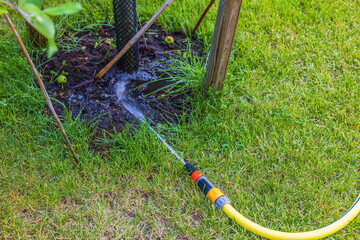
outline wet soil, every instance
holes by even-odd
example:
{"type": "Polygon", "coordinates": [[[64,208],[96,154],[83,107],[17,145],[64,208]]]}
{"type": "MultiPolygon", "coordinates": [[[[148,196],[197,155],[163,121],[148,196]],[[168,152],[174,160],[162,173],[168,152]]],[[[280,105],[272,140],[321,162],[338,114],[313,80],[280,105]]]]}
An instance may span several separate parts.
{"type": "MultiPolygon", "coordinates": [[[[73,119],[79,117],[86,120],[96,131],[98,136],[102,136],[104,130],[110,133],[121,132],[128,123],[137,126],[138,122],[120,103],[115,89],[118,82],[126,79],[130,98],[138,103],[145,115],[151,120],[152,124],[167,123],[177,123],[180,116],[191,107],[186,100],[187,96],[191,95],[191,91],[184,91],[182,95],[164,97],[164,91],[159,91],[148,97],[148,94],[171,83],[165,80],[152,82],[160,77],[166,77],[164,70],[169,68],[169,64],[163,63],[170,58],[177,58],[179,51],[188,51],[188,44],[189,40],[183,32],[179,31],[166,33],[161,27],[154,24],[139,41],[140,61],[140,67],[138,72],[131,74],[122,73],[115,65],[100,81],[91,82],[96,74],[116,55],[116,49],[112,43],[114,43],[115,30],[110,27],[103,27],[97,33],[89,32],[71,36],[61,43],[61,50],[55,54],[52,60],[43,63],[42,72],[48,93],[62,103],[54,102],[54,107],[59,116],[64,115],[66,110],[71,111],[73,119]],[[55,80],[61,73],[67,77],[67,83],[61,85],[55,80]],[[175,38],[174,44],[168,44],[163,40],[169,35],[175,38]]],[[[204,55],[203,45],[195,39],[191,39],[191,50],[193,54],[204,55]]]]}

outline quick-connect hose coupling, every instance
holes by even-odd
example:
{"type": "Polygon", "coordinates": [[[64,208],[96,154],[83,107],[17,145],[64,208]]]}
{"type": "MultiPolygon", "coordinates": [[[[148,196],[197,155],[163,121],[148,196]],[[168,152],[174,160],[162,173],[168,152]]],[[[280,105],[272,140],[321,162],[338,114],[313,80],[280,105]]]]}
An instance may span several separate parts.
{"type": "Polygon", "coordinates": [[[196,182],[201,191],[205,194],[205,196],[213,202],[220,211],[226,203],[230,203],[230,200],[217,188],[198,170],[190,163],[187,163],[183,166],[185,166],[189,174],[190,175],[194,182],[196,182]]]}
{"type": "Polygon", "coordinates": [[[218,198],[217,198],[215,202],[215,205],[219,210],[223,210],[222,209],[225,204],[231,204],[231,203],[230,199],[226,196],[222,196],[218,198]]]}

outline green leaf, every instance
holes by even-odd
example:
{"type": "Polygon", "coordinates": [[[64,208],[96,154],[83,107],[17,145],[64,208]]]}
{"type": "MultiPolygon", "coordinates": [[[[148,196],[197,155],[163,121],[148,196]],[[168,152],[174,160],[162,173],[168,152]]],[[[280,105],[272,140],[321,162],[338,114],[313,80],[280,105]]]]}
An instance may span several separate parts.
{"type": "Polygon", "coordinates": [[[0,3],[5,3],[3,4],[11,5],[3,0],[0,0],[0,3]]]}
{"type": "Polygon", "coordinates": [[[74,14],[78,12],[82,9],[82,7],[80,3],[71,2],[58,6],[59,7],[49,8],[45,9],[44,12],[50,15],[56,16],[66,14],[64,15],[74,14]]]}
{"type": "Polygon", "coordinates": [[[0,5],[0,15],[5,14],[3,13],[8,13],[7,9],[2,5],[0,5]]]}
{"type": "Polygon", "coordinates": [[[56,45],[55,41],[53,39],[49,39],[48,53],[48,57],[49,59],[58,51],[58,47],[56,45]]]}
{"type": "Polygon", "coordinates": [[[28,3],[31,4],[32,4],[36,6],[40,9],[42,8],[42,0],[24,0],[23,3],[24,4],[28,3]]]}
{"type": "Polygon", "coordinates": [[[38,7],[33,4],[29,3],[27,3],[23,6],[22,10],[31,16],[30,19],[26,19],[31,22],[32,22],[35,29],[49,40],[54,39],[55,33],[55,29],[53,21],[51,20],[49,16],[41,11],[38,7]]]}

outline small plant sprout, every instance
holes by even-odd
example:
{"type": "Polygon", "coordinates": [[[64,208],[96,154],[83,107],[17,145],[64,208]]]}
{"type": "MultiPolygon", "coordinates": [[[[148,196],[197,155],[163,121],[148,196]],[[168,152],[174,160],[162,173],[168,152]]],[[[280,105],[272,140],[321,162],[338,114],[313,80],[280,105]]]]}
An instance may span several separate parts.
{"type": "Polygon", "coordinates": [[[68,75],[69,73],[63,70],[62,71],[61,70],[64,66],[67,66],[66,61],[67,60],[63,60],[62,63],[62,65],[57,71],[51,70],[50,73],[52,76],[50,81],[48,82],[51,84],[53,83],[55,79],[59,74],[60,70],[61,72],[61,73],[63,75],[68,75]]]}
{"type": "Polygon", "coordinates": [[[109,53],[112,48],[116,48],[116,45],[109,39],[105,41],[107,42],[106,43],[110,45],[108,50],[101,62],[103,62],[107,57],[109,53]]]}
{"type": "Polygon", "coordinates": [[[100,44],[102,42],[102,38],[100,36],[98,40],[95,44],[94,47],[95,48],[97,48],[100,44]]]}

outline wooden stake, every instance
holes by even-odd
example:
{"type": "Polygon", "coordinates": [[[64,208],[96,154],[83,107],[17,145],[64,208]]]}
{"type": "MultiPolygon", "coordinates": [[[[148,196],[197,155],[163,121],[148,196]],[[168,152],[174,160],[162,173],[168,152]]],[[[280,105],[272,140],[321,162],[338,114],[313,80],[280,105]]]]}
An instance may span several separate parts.
{"type": "Polygon", "coordinates": [[[112,66],[114,66],[127,51],[136,43],[145,32],[155,21],[171,4],[174,0],[167,0],[162,6],[153,16],[141,29],[124,47],[104,68],[95,76],[95,80],[99,80],[100,79],[110,70],[112,66]]]}
{"type": "Polygon", "coordinates": [[[5,12],[4,15],[13,32],[19,43],[28,61],[36,77],[41,89],[42,90],[49,107],[61,131],[64,136],[71,151],[75,160],[76,164],[79,164],[79,159],[78,159],[70,141],[59,119],[53,106],[47,93],[44,85],[38,73],[36,68],[31,59],[22,41],[11,20],[8,15],[5,12]]]}
{"type": "Polygon", "coordinates": [[[215,0],[211,0],[211,1],[206,8],[202,14],[200,18],[194,28],[191,33],[192,35],[195,34],[195,33],[203,20],[206,15],[212,6],[215,2],[215,0]]]}
{"type": "Polygon", "coordinates": [[[214,32],[210,53],[208,61],[207,70],[203,86],[207,91],[211,86],[214,91],[220,91],[223,87],[223,83],[226,77],[226,74],[234,40],[240,13],[242,4],[242,0],[220,0],[214,32]]]}

